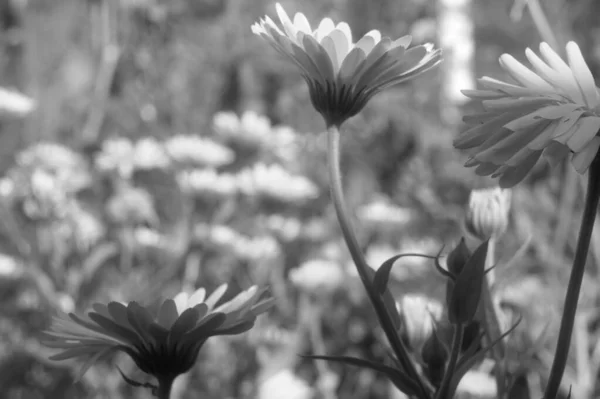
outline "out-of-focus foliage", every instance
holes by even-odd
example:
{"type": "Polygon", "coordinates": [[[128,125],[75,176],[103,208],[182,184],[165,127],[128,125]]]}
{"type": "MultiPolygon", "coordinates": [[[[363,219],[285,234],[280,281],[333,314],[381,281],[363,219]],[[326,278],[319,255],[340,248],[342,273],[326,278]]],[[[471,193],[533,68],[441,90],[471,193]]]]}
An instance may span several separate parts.
{"type": "MultiPolygon", "coordinates": [[[[93,301],[132,300],[151,303],[161,296],[202,285],[211,289],[225,282],[240,287],[269,284],[277,302],[274,310],[244,337],[209,339],[194,369],[176,383],[173,398],[278,398],[283,391],[286,398],[386,398],[394,391],[380,376],[368,371],[302,359],[299,353],[355,356],[379,361],[386,357],[385,342],[348,256],[330,205],[325,167],[323,123],[312,108],[303,79],[269,47],[250,34],[250,25],[273,6],[268,0],[34,0],[0,2],[2,37],[1,85],[32,95],[36,109],[24,118],[1,119],[0,251],[0,398],[145,398],[148,392],[133,390],[119,376],[116,365],[135,380],[144,378],[126,356],[113,356],[93,367],[81,382],[72,384],[78,365],[48,362],[49,349],[40,347],[37,339],[55,311],[84,311],[93,301]]],[[[377,96],[362,113],[348,122],[343,133],[343,166],[348,202],[356,212],[358,231],[369,261],[374,267],[399,252],[437,253],[441,246],[458,240],[469,191],[492,183],[476,179],[450,147],[456,128],[440,121],[437,74],[433,73],[377,96]]],[[[568,262],[572,255],[580,206],[578,181],[565,185],[561,171],[540,166],[526,184],[514,191],[512,220],[497,252],[505,263],[529,236],[532,242],[512,266],[497,270],[498,299],[525,319],[508,343],[516,355],[511,369],[532,393],[543,383],[550,363],[568,262]],[[563,187],[571,187],[572,199],[563,187]]],[[[283,1],[286,10],[305,12],[309,18],[329,17],[348,21],[358,36],[374,27],[394,37],[412,32],[417,42],[435,40],[435,3],[421,0],[391,1],[315,0],[300,2],[283,1]]],[[[487,0],[472,3],[476,30],[478,75],[497,73],[496,60],[502,51],[517,54],[540,41],[526,12],[518,19],[519,3],[487,0]]],[[[576,37],[600,74],[599,22],[592,18],[595,2],[554,0],[544,3],[560,39],[576,37]]],[[[393,270],[391,288],[399,304],[403,295],[416,294],[441,301],[444,284],[426,258],[402,258],[393,270]]],[[[600,258],[596,236],[588,282],[583,293],[583,333],[587,344],[572,353],[590,353],[596,348],[598,315],[590,310],[597,299],[595,284],[600,258]]],[[[484,362],[467,381],[477,388],[489,385],[489,365],[484,362]]],[[[582,377],[573,360],[565,383],[577,385],[582,377]]]]}

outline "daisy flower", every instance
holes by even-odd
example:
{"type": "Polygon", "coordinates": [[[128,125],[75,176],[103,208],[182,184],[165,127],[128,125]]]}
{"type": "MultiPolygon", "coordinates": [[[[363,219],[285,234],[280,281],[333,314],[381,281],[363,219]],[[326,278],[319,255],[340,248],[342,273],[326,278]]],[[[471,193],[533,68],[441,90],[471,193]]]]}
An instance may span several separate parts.
{"type": "Polygon", "coordinates": [[[316,110],[323,116],[328,125],[339,125],[349,118],[357,114],[375,94],[389,87],[412,78],[440,63],[441,51],[428,44],[408,48],[411,41],[411,36],[404,36],[396,40],[381,36],[379,31],[373,29],[356,42],[353,42],[351,30],[348,24],[344,22],[335,25],[330,18],[323,19],[314,31],[303,13],[296,13],[292,22],[281,5],[277,2],[276,9],[282,28],[278,27],[268,15],[252,26],[252,32],[266,39],[277,51],[285,56],[297,66],[308,84],[311,101],[316,110]]]}
{"type": "Polygon", "coordinates": [[[170,383],[177,376],[188,371],[194,364],[200,349],[207,339],[213,336],[239,334],[248,330],[253,326],[257,316],[267,310],[273,304],[270,298],[263,299],[264,290],[254,286],[242,292],[232,299],[216,306],[227,290],[227,285],[221,285],[206,299],[206,292],[202,287],[192,294],[180,293],[172,299],[165,300],[156,312],[134,301],[127,304],[112,301],[108,305],[96,303],[86,316],[79,316],[72,313],[55,317],[50,330],[45,332],[43,342],[46,346],[62,351],[49,359],[58,361],[76,358],[83,358],[88,360],[79,372],[81,377],[96,360],[110,352],[118,350],[127,353],[142,371],[155,377],[160,382],[170,383]]]}
{"type": "Polygon", "coordinates": [[[600,96],[591,72],[585,61],[577,44],[571,41],[566,45],[567,63],[545,43],[540,44],[540,57],[530,49],[526,49],[526,56],[533,69],[529,69],[510,55],[505,54],[500,57],[500,65],[517,82],[513,84],[483,76],[479,81],[484,89],[463,91],[466,96],[481,102],[485,112],[465,116],[463,121],[472,126],[454,141],[454,147],[468,151],[470,158],[464,166],[476,166],[475,173],[484,176],[500,177],[500,187],[507,188],[516,185],[527,175],[542,155],[553,164],[572,154],[572,164],[581,175],[588,169],[600,146],[598,134],[600,127],[600,96]]]}
{"type": "Polygon", "coordinates": [[[202,165],[205,166],[218,167],[229,164],[235,160],[235,153],[229,148],[208,138],[203,137],[196,135],[187,135],[179,134],[169,138],[165,143],[166,150],[170,157],[176,161],[182,163],[202,165]]]}

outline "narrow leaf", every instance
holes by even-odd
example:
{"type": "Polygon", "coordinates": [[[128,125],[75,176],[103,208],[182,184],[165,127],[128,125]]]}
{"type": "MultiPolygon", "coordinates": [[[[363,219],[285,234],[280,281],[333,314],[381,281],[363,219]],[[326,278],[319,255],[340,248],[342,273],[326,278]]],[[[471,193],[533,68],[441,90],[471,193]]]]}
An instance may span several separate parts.
{"type": "Polygon", "coordinates": [[[451,381],[449,391],[449,397],[453,397],[460,381],[469,370],[477,363],[483,359],[484,355],[507,336],[515,330],[522,320],[520,316],[516,323],[508,330],[499,337],[493,342],[473,355],[466,353],[459,360],[454,374],[451,381]]]}
{"type": "Polygon", "coordinates": [[[338,362],[362,368],[366,368],[383,373],[392,381],[397,388],[407,395],[415,395],[419,392],[419,388],[416,382],[398,369],[382,364],[362,359],[344,356],[330,356],[308,355],[301,355],[302,357],[310,359],[331,361],[338,362]]]}
{"type": "Polygon", "coordinates": [[[483,279],[485,278],[485,264],[488,248],[488,240],[476,249],[456,279],[455,283],[449,303],[448,312],[449,318],[452,323],[466,323],[472,320],[475,315],[479,304],[482,288],[483,279]]]}
{"type": "Polygon", "coordinates": [[[413,256],[418,257],[422,257],[432,259],[436,259],[428,255],[409,253],[394,256],[385,261],[377,270],[375,273],[375,276],[373,282],[375,288],[379,294],[383,294],[387,287],[389,280],[391,270],[397,260],[403,257],[413,256]]]}

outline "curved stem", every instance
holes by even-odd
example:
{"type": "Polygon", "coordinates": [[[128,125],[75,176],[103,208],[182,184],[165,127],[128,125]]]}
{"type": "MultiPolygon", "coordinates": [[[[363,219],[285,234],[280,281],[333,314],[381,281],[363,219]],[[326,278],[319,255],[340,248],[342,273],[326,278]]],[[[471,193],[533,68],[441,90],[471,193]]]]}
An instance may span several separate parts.
{"type": "Polygon", "coordinates": [[[591,237],[593,229],[600,197],[600,158],[597,154],[588,171],[588,186],[584,211],[582,218],[575,256],[567,289],[558,340],[554,358],[550,373],[549,380],[544,397],[546,399],[555,399],[557,395],[564,372],[566,366],[581,286],[591,237]]]}
{"type": "Polygon", "coordinates": [[[438,391],[435,397],[437,399],[446,399],[448,389],[454,373],[458,359],[462,346],[464,335],[465,326],[461,323],[460,323],[454,327],[451,351],[450,358],[446,368],[442,382],[438,391]]]}
{"type": "Polygon", "coordinates": [[[343,236],[362,282],[388,340],[396,356],[407,374],[418,384],[421,391],[421,398],[428,398],[429,395],[416,369],[409,356],[406,348],[401,341],[397,331],[380,295],[375,291],[368,273],[369,268],[355,234],[344,199],[340,166],[340,136],[339,127],[335,125],[330,125],[327,132],[328,136],[328,163],[331,195],[343,236]]]}

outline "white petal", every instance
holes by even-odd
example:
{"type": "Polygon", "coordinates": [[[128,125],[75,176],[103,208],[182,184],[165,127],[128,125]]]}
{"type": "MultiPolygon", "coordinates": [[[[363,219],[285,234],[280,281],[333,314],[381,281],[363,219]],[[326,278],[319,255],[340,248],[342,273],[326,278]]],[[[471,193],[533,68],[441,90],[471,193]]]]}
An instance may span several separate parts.
{"type": "Polygon", "coordinates": [[[297,35],[298,31],[281,5],[278,2],[276,5],[276,10],[279,18],[287,34],[291,39],[296,40],[297,35]]]}
{"type": "Polygon", "coordinates": [[[594,79],[592,74],[582,55],[580,50],[576,43],[571,41],[567,45],[567,54],[570,66],[574,76],[589,108],[595,108],[600,102],[596,88],[594,79]]]}
{"type": "Polygon", "coordinates": [[[298,13],[295,14],[294,21],[294,25],[298,30],[307,34],[312,34],[312,28],[311,30],[310,24],[308,20],[304,14],[298,12],[298,13]]]}
{"type": "Polygon", "coordinates": [[[544,42],[540,44],[540,51],[541,55],[545,58],[546,62],[555,70],[560,73],[566,73],[571,70],[569,67],[562,59],[547,43],[544,42]]]}
{"type": "Polygon", "coordinates": [[[206,291],[204,288],[200,288],[191,295],[188,301],[187,306],[189,308],[191,308],[203,302],[206,296],[206,291]]]}
{"type": "Polygon", "coordinates": [[[355,45],[355,47],[361,48],[367,57],[372,50],[381,40],[381,33],[376,30],[372,30],[363,36],[355,45]]]}
{"type": "Polygon", "coordinates": [[[503,54],[500,58],[500,64],[511,76],[526,87],[542,91],[552,91],[553,87],[510,55],[508,54],[503,54]]]}
{"type": "MultiPolygon", "coordinates": [[[[390,49],[397,48],[395,47],[401,46],[405,48],[406,50],[410,44],[412,40],[412,38],[410,35],[406,35],[397,39],[392,42],[390,49]]],[[[433,44],[429,43],[427,43],[422,46],[426,46],[429,52],[433,47],[433,44]]]]}
{"type": "Polygon", "coordinates": [[[336,70],[337,71],[341,65],[344,59],[348,53],[350,49],[350,43],[348,42],[346,34],[342,31],[336,28],[335,30],[331,32],[329,36],[333,41],[335,45],[335,50],[338,62],[336,70]]]}
{"type": "Polygon", "coordinates": [[[328,55],[331,62],[333,68],[333,72],[334,76],[335,76],[340,66],[340,61],[337,56],[336,44],[335,43],[331,36],[326,36],[321,42],[321,46],[324,48],[328,55]]]}
{"type": "Polygon", "coordinates": [[[568,95],[572,100],[580,103],[583,99],[578,87],[574,83],[574,79],[570,70],[564,72],[559,72],[548,65],[531,50],[527,48],[526,52],[526,56],[538,74],[558,89],[563,92],[563,94],[568,95]]]}
{"type": "Polygon", "coordinates": [[[499,90],[508,94],[512,96],[518,97],[525,96],[536,96],[540,94],[540,92],[536,90],[531,89],[518,86],[513,84],[507,83],[491,77],[484,76],[477,81],[486,88],[490,89],[499,90]]]}
{"type": "Polygon", "coordinates": [[[595,137],[585,148],[583,151],[578,153],[573,156],[572,163],[575,168],[580,174],[585,172],[589,167],[594,159],[600,147],[600,137],[595,137]]]}
{"type": "Polygon", "coordinates": [[[579,119],[576,125],[577,130],[573,135],[566,143],[566,144],[573,152],[577,153],[583,150],[591,141],[598,133],[600,129],[600,117],[595,117],[592,116],[579,119]]]}
{"type": "Polygon", "coordinates": [[[542,43],[540,46],[540,52],[550,66],[556,71],[563,82],[560,87],[569,95],[570,95],[573,101],[583,104],[585,102],[571,69],[551,47],[547,43],[542,43]]]}
{"type": "Polygon", "coordinates": [[[334,23],[333,22],[330,18],[326,18],[321,21],[321,22],[316,30],[313,34],[314,38],[320,43],[324,37],[328,35],[335,27],[334,23]]]}
{"type": "Polygon", "coordinates": [[[346,23],[344,22],[340,22],[336,27],[337,30],[341,31],[344,35],[346,39],[347,43],[347,45],[349,48],[351,47],[353,42],[352,39],[352,34],[350,26],[346,23]]]}
{"type": "Polygon", "coordinates": [[[571,130],[575,125],[581,116],[585,111],[575,111],[567,117],[561,119],[553,134],[552,139],[563,144],[565,144],[570,135],[571,130]]]}
{"type": "Polygon", "coordinates": [[[184,292],[180,292],[182,293],[177,294],[173,299],[177,308],[178,314],[184,313],[182,312],[185,311],[187,307],[188,298],[188,294],[184,292]]]}

